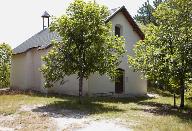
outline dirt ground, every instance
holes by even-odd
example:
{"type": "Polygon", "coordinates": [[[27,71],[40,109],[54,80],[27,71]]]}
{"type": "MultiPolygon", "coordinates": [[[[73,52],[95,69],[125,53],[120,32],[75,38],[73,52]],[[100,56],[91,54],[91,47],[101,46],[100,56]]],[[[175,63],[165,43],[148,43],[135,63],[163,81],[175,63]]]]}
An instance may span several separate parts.
{"type": "MultiPolygon", "coordinates": [[[[121,98],[112,98],[94,97],[92,98],[84,97],[83,104],[79,104],[78,97],[70,96],[62,96],[53,94],[47,95],[29,91],[27,92],[4,90],[3,89],[2,93],[0,89],[0,131],[63,131],[114,131],[114,130],[118,131],[141,130],[146,131],[161,130],[184,131],[182,130],[191,131],[192,129],[192,114],[190,106],[183,110],[181,110],[172,106],[173,102],[173,98],[172,95],[163,93],[163,96],[152,94],[148,97],[128,98],[125,99],[121,98]]],[[[176,99],[179,101],[179,98],[176,99]]],[[[191,101],[187,102],[190,103],[191,101]]]]}
{"type": "Polygon", "coordinates": [[[14,114],[5,116],[1,115],[0,116],[0,131],[28,131],[32,130],[45,131],[49,130],[50,131],[99,131],[109,131],[113,130],[118,131],[129,131],[132,130],[122,125],[119,120],[104,120],[93,118],[90,116],[84,113],[73,110],[67,110],[65,109],[61,110],[61,109],[57,110],[56,108],[46,108],[46,106],[42,105],[22,105],[20,109],[14,114]]]}

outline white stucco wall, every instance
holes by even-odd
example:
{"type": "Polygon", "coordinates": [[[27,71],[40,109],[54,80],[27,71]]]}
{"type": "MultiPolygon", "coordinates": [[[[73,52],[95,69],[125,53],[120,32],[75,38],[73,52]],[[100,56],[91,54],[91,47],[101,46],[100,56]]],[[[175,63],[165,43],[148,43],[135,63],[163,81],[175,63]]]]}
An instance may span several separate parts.
{"type": "Polygon", "coordinates": [[[92,95],[96,93],[103,93],[114,92],[115,90],[115,83],[113,82],[107,77],[105,75],[101,76],[97,73],[94,74],[89,77],[88,84],[89,87],[88,90],[89,95],[92,95]]]}
{"type": "MultiPolygon", "coordinates": [[[[78,95],[79,91],[79,83],[78,76],[74,74],[75,75],[66,76],[64,79],[65,83],[61,85],[60,82],[57,82],[55,83],[53,88],[51,88],[47,89],[49,93],[67,94],[70,95],[78,95]]],[[[83,95],[87,95],[88,93],[88,82],[89,81],[85,80],[83,82],[83,95]]],[[[41,50],[40,51],[42,52],[41,55],[42,56],[46,55],[49,51],[50,50],[52,49],[50,47],[49,49],[41,50]]],[[[45,78],[44,80],[42,73],[41,76],[41,89],[45,89],[44,86],[45,78]]],[[[44,63],[41,59],[41,64],[45,64],[44,63]]]]}
{"type": "Polygon", "coordinates": [[[12,88],[16,88],[25,89],[26,87],[26,70],[25,65],[26,65],[25,61],[26,57],[26,54],[20,54],[12,56],[11,67],[11,86],[12,88]]]}
{"type": "Polygon", "coordinates": [[[26,52],[21,54],[13,55],[12,59],[11,70],[11,87],[14,88],[19,88],[24,90],[29,89],[31,89],[39,91],[44,91],[44,89],[41,89],[41,74],[39,70],[39,69],[41,65],[41,57],[42,51],[37,50],[37,47],[26,52]]]}
{"type": "MultiPolygon", "coordinates": [[[[62,85],[60,85],[60,82],[55,83],[54,88],[52,88],[48,89],[44,88],[44,81],[45,83],[42,73],[40,72],[40,68],[43,63],[44,63],[41,58],[43,56],[47,54],[50,49],[40,50],[37,49],[37,47],[26,52],[21,54],[13,55],[12,59],[11,70],[11,87],[14,88],[25,90],[30,89],[38,91],[45,93],[55,93],[73,95],[78,95],[79,87],[79,80],[77,79],[77,75],[66,76],[65,79],[65,83],[62,85]]],[[[83,95],[87,95],[88,93],[88,81],[84,79],[83,84],[84,84],[83,89],[83,95]]]]}
{"type": "MultiPolygon", "coordinates": [[[[129,24],[127,20],[122,13],[118,13],[116,16],[111,19],[111,20],[113,27],[113,31],[115,30],[115,26],[117,25],[121,27],[121,35],[124,36],[124,37],[126,41],[125,45],[126,53],[123,58],[122,61],[122,62],[119,67],[125,70],[124,79],[124,90],[123,94],[142,95],[146,94],[147,92],[147,82],[146,80],[142,80],[139,73],[133,72],[133,70],[129,68],[127,54],[133,55],[133,50],[132,50],[137,41],[138,41],[141,39],[135,31],[134,32],[132,26],[129,24]]],[[[89,94],[91,95],[97,93],[104,93],[115,92],[115,83],[109,80],[110,79],[106,76],[101,76],[97,74],[93,74],[89,79],[89,94]]]]}
{"type": "MultiPolygon", "coordinates": [[[[55,93],[62,94],[73,95],[77,95],[78,97],[79,93],[79,80],[76,78],[78,78],[77,75],[73,74],[75,75],[66,76],[64,79],[65,83],[64,81],[64,84],[61,85],[60,82],[57,82],[51,90],[50,88],[50,91],[55,93]]],[[[88,82],[89,81],[85,80],[83,82],[83,94],[84,96],[88,94],[87,91],[88,93],[88,82]]]]}

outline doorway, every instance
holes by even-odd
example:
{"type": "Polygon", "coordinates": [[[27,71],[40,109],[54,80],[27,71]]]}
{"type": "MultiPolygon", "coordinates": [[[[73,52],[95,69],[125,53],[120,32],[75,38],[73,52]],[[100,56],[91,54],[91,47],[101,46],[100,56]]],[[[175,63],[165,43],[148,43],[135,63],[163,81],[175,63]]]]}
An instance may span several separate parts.
{"type": "Polygon", "coordinates": [[[121,68],[117,69],[118,71],[118,75],[115,80],[115,93],[123,93],[124,85],[124,72],[126,72],[122,69],[121,68]]]}

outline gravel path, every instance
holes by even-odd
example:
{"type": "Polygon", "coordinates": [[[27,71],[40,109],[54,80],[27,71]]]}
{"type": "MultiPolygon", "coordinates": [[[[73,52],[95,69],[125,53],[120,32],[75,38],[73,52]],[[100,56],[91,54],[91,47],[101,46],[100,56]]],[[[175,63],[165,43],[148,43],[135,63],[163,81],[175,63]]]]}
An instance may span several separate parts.
{"type": "Polygon", "coordinates": [[[124,127],[121,125],[114,122],[105,120],[100,120],[102,121],[96,121],[92,122],[83,128],[75,130],[78,131],[131,131],[131,129],[124,127]]]}

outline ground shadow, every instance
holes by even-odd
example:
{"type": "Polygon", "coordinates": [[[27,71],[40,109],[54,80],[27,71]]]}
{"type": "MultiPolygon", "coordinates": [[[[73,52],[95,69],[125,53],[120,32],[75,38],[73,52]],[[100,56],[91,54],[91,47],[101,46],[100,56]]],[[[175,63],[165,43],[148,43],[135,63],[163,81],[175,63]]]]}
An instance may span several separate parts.
{"type": "Polygon", "coordinates": [[[134,97],[125,97],[119,98],[121,97],[117,98],[119,97],[91,97],[90,99],[95,102],[108,103],[112,103],[116,104],[120,103],[124,104],[133,103],[138,103],[142,101],[153,99],[154,98],[152,98],[145,96],[141,97],[137,97],[133,96],[134,97]]]}
{"type": "MultiPolygon", "coordinates": [[[[48,98],[53,98],[51,97],[62,99],[66,99],[70,101],[73,101],[78,99],[78,96],[64,95],[66,94],[49,93],[47,94],[39,92],[40,91],[28,90],[21,90],[6,88],[7,89],[0,90],[0,95],[16,95],[21,94],[25,95],[41,97],[48,98]]],[[[108,96],[100,97],[102,96],[92,97],[83,97],[84,101],[88,101],[97,102],[116,103],[125,103],[125,104],[133,102],[137,103],[141,101],[152,99],[154,98],[149,97],[146,95],[147,96],[142,96],[138,97],[134,96],[124,97],[113,96],[111,95],[112,96],[108,96]]]]}
{"type": "Polygon", "coordinates": [[[2,88],[4,89],[0,89],[0,95],[19,95],[17,94],[22,95],[37,96],[42,97],[40,96],[45,97],[46,95],[47,94],[42,94],[42,93],[38,91],[30,90],[31,89],[27,90],[16,89],[12,88],[14,89],[8,88],[2,88]]]}
{"type": "Polygon", "coordinates": [[[184,122],[188,122],[192,123],[192,109],[190,108],[186,108],[182,110],[180,108],[176,107],[176,108],[174,107],[170,104],[166,104],[154,102],[146,102],[142,101],[144,102],[138,102],[139,106],[140,105],[151,107],[152,108],[144,109],[138,109],[132,108],[132,110],[140,110],[146,112],[153,113],[155,115],[170,115],[175,116],[179,118],[184,122]]]}
{"type": "Polygon", "coordinates": [[[56,101],[50,104],[44,106],[38,107],[32,110],[34,112],[39,112],[44,113],[49,116],[52,117],[63,117],[63,116],[71,118],[80,118],[94,114],[100,114],[108,112],[124,112],[125,110],[120,109],[119,110],[117,106],[105,106],[104,104],[92,101],[90,99],[88,100],[83,101],[83,102],[81,105],[77,99],[72,99],[74,98],[68,99],[70,98],[66,99],[66,98],[62,101],[56,101]]]}
{"type": "MultiPolygon", "coordinates": [[[[173,97],[173,93],[170,92],[166,90],[160,89],[156,87],[150,87],[150,85],[147,89],[147,92],[154,94],[157,94],[164,97],[173,97]]],[[[176,96],[178,97],[177,94],[176,96]]]]}

